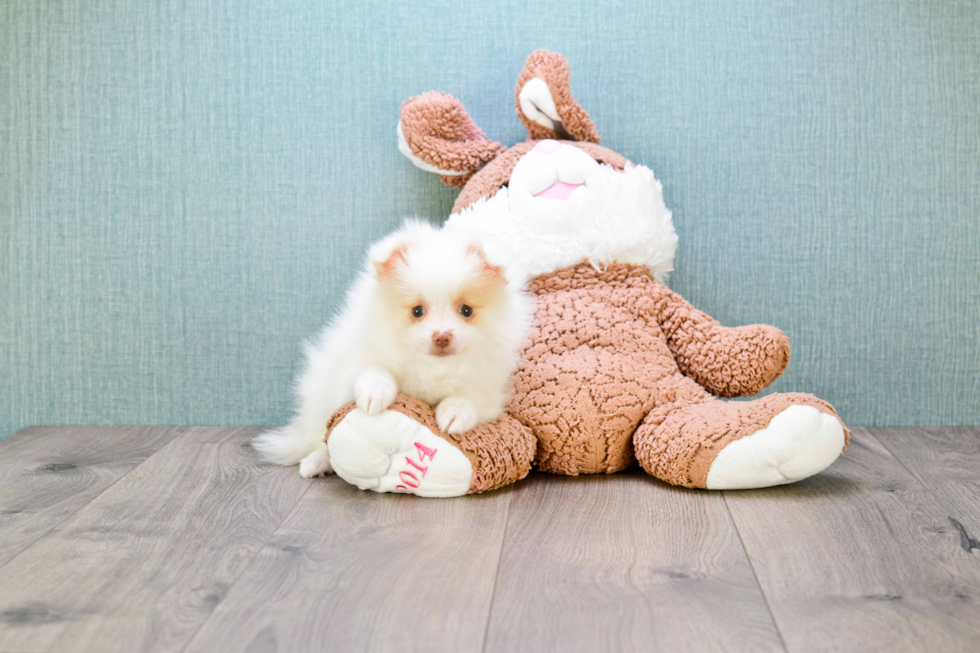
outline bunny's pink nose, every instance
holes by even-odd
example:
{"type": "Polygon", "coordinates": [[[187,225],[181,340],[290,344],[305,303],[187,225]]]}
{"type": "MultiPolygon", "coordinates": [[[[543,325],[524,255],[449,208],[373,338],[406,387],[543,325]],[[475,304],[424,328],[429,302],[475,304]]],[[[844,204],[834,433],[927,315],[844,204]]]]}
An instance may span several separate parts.
{"type": "Polygon", "coordinates": [[[545,139],[536,144],[532,151],[546,155],[554,154],[560,150],[562,146],[561,142],[551,139],[545,139]]]}

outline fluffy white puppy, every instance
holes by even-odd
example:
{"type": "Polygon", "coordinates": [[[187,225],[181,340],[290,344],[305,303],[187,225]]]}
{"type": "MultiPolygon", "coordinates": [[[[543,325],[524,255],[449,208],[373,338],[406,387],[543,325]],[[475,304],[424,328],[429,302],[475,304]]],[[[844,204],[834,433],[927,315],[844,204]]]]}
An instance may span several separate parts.
{"type": "Polygon", "coordinates": [[[295,386],[299,411],[287,426],[260,434],[252,443],[264,459],[282,465],[300,464],[300,475],[311,478],[331,471],[324,435],[327,421],[335,410],[354,399],[359,409],[374,416],[387,409],[400,391],[435,406],[439,428],[457,435],[500,416],[510,399],[509,377],[519,361],[519,350],[529,325],[529,304],[521,289],[521,280],[508,281],[503,270],[488,263],[479,241],[455,228],[438,229],[422,222],[408,221],[401,229],[371,247],[366,268],[347,295],[343,310],[313,343],[306,344],[307,363],[295,386]]]}

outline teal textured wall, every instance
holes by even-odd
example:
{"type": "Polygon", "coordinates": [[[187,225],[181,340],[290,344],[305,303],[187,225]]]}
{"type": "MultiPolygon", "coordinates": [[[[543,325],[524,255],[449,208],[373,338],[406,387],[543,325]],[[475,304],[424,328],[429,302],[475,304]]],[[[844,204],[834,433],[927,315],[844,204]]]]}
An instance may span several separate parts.
{"type": "Polygon", "coordinates": [[[509,145],[526,137],[513,109],[513,84],[527,54],[539,46],[564,53],[571,61],[573,91],[599,127],[605,145],[651,167],[662,181],[681,239],[672,287],[725,324],[772,322],[791,335],[794,359],[774,389],[811,391],[834,403],[848,423],[877,425],[980,423],[980,4],[973,2],[824,1],[796,2],[475,2],[244,2],[225,0],[163,3],[34,0],[0,4],[0,437],[35,423],[143,423],[274,424],[287,419],[288,385],[299,363],[300,344],[329,317],[368,244],[411,213],[438,220],[448,215],[455,192],[409,164],[396,150],[395,125],[401,100],[432,88],[457,94],[488,135],[509,145]]]}

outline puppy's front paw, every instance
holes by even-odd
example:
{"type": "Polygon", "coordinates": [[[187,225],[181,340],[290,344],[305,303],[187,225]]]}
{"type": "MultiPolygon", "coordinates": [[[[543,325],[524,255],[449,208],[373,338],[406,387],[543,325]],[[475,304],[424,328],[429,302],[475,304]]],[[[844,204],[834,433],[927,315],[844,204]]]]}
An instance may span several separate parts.
{"type": "Polygon", "coordinates": [[[354,394],[357,407],[369,415],[378,415],[389,407],[393,402],[397,393],[397,385],[392,375],[384,371],[372,368],[361,373],[354,384],[354,394]]]}
{"type": "Polygon", "coordinates": [[[311,478],[328,474],[332,472],[329,457],[327,450],[324,449],[315,451],[301,460],[299,468],[300,475],[304,478],[311,478]]]}
{"type": "Polygon", "coordinates": [[[478,416],[477,407],[470,399],[459,397],[450,397],[440,402],[435,411],[436,420],[440,429],[451,434],[462,434],[477,426],[478,416]]]}

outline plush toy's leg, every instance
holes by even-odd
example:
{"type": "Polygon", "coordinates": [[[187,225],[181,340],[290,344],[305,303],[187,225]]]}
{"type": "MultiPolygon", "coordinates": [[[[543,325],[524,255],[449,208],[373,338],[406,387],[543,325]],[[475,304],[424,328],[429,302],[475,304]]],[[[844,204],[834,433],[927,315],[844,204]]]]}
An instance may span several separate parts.
{"type": "Polygon", "coordinates": [[[687,487],[714,489],[742,489],[766,487],[794,482],[822,471],[840,455],[846,445],[848,432],[829,404],[811,395],[798,393],[770,395],[751,402],[725,402],[710,396],[697,397],[689,401],[680,401],[668,412],[655,410],[649,414],[634,435],[636,457],[646,471],[666,482],[687,487]]]}
{"type": "Polygon", "coordinates": [[[481,425],[463,435],[450,435],[439,430],[431,406],[400,394],[390,409],[377,416],[369,416],[351,403],[338,410],[327,425],[327,446],[332,467],[339,477],[360,488],[381,492],[400,492],[432,497],[446,497],[483,492],[504,486],[522,478],[529,472],[535,452],[535,440],[529,430],[507,414],[490,423],[481,425]]]}

